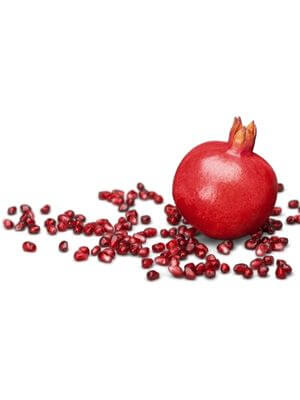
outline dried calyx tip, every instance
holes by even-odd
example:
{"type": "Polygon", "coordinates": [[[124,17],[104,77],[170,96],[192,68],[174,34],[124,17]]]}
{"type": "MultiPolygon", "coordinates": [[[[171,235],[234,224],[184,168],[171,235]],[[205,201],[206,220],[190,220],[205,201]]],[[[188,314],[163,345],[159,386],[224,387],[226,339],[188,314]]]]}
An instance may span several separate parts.
{"type": "Polygon", "coordinates": [[[230,133],[229,139],[230,147],[233,147],[240,151],[245,150],[252,151],[255,141],[256,134],[257,130],[254,121],[253,121],[246,127],[242,125],[242,121],[240,117],[235,117],[233,123],[230,133]]]}

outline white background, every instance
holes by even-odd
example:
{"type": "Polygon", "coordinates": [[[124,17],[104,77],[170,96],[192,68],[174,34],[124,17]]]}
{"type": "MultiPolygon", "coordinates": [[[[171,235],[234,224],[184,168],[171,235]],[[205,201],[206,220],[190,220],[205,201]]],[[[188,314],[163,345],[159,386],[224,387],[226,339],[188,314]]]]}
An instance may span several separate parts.
{"type": "MultiPolygon", "coordinates": [[[[234,115],[240,115],[246,124],[254,118],[258,127],[256,150],[272,164],[287,189],[279,198],[278,204],[285,207],[288,199],[300,197],[299,180],[299,94],[300,90],[299,11],[297,1],[61,1],[8,1],[0,1],[0,129],[1,135],[0,178],[0,213],[3,220],[8,206],[27,202],[37,209],[49,201],[55,214],[70,208],[86,214],[90,220],[106,216],[115,219],[118,214],[113,207],[97,200],[98,189],[131,188],[140,180],[171,202],[171,182],[179,160],[194,146],[209,139],[226,140],[234,115]]],[[[110,265],[99,264],[95,258],[86,263],[74,263],[72,253],[79,244],[94,245],[96,238],[75,237],[68,234],[50,237],[44,233],[35,238],[39,251],[34,255],[22,253],[21,244],[29,235],[0,230],[0,396],[1,400],[20,399],[200,399],[299,399],[299,226],[284,228],[292,243],[284,255],[294,269],[294,275],[284,282],[271,278],[246,281],[232,274],[209,281],[202,278],[192,282],[172,279],[161,267],[162,277],[158,282],[147,282],[139,260],[132,257],[120,258],[110,265]],[[63,255],[56,250],[62,238],[69,238],[72,251],[63,255]]],[[[152,214],[155,226],[164,226],[162,207],[139,203],[139,211],[152,214]]],[[[228,259],[231,265],[238,261],[250,262],[252,254],[240,247],[228,259]]]]}

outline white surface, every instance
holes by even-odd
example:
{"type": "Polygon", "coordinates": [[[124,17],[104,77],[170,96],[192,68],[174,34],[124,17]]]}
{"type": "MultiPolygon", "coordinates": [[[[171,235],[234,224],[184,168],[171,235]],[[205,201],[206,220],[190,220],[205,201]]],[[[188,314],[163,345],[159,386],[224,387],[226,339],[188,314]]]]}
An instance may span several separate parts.
{"type": "MultiPolygon", "coordinates": [[[[239,1],[59,1],[2,1],[0,8],[0,41],[1,220],[9,206],[26,202],[37,208],[49,201],[56,214],[69,208],[84,212],[91,219],[107,215],[113,218],[118,214],[111,206],[97,200],[98,189],[131,188],[139,179],[171,201],[171,182],[176,166],[187,151],[200,142],[212,139],[225,140],[234,116],[241,115],[245,123],[255,118],[258,128],[256,150],[273,165],[288,190],[279,197],[278,205],[285,206],[288,199],[299,197],[299,38],[298,1],[239,1]]],[[[213,280],[179,281],[164,275],[158,282],[147,282],[136,258],[119,259],[111,265],[101,265],[95,259],[87,263],[74,263],[71,252],[62,256],[57,250],[57,243],[65,237],[69,237],[73,251],[78,243],[91,245],[96,239],[62,235],[51,238],[44,233],[36,238],[38,252],[33,255],[23,253],[20,246],[28,235],[0,230],[0,396],[1,400],[22,399],[106,399],[248,399],[261,398],[299,400],[299,227],[291,227],[282,231],[288,234],[291,244],[284,256],[295,269],[294,275],[285,281],[257,279],[246,281],[232,274],[213,280]]],[[[157,226],[162,222],[162,208],[147,203],[138,209],[150,212],[157,226]]],[[[229,259],[231,265],[236,261],[250,261],[252,254],[239,248],[229,259]]]]}

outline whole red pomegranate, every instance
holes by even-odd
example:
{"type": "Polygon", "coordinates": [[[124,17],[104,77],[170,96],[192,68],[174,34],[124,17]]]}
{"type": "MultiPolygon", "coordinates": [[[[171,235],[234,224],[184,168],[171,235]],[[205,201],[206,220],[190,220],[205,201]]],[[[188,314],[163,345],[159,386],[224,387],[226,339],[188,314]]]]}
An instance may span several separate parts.
{"type": "Polygon", "coordinates": [[[272,167],[261,157],[253,152],[256,135],[256,127],[253,121],[245,128],[240,118],[235,118],[230,133],[228,142],[210,141],[197,146],[186,155],[180,164],[176,172],[173,184],[173,196],[177,207],[187,221],[209,237],[223,239],[237,238],[257,231],[270,215],[277,197],[277,179],[272,167]]]}

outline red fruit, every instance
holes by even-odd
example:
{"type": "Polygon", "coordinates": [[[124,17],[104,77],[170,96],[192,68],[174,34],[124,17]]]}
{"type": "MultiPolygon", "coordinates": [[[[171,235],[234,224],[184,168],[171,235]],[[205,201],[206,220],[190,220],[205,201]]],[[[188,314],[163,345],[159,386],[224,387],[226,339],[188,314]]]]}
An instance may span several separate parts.
{"type": "Polygon", "coordinates": [[[161,253],[165,248],[165,247],[164,243],[160,243],[162,242],[154,244],[152,246],[152,251],[156,253],[161,253]]]}
{"type": "Polygon", "coordinates": [[[10,206],[12,207],[9,207],[7,211],[8,215],[15,215],[17,211],[17,208],[14,206],[10,206]]]}
{"type": "Polygon", "coordinates": [[[150,270],[152,271],[148,271],[146,277],[147,275],[147,279],[150,281],[153,281],[159,279],[160,276],[158,272],[154,270],[150,270]]]}
{"type": "Polygon", "coordinates": [[[250,262],[250,264],[251,268],[255,270],[256,269],[260,268],[260,267],[265,265],[264,259],[258,258],[255,259],[250,262]]]}
{"type": "Polygon", "coordinates": [[[275,173],[269,164],[262,158],[253,152],[256,133],[256,127],[254,122],[243,128],[241,118],[235,118],[228,142],[207,142],[196,147],[185,156],[178,168],[173,182],[173,195],[177,208],[186,220],[200,231],[210,237],[224,239],[241,237],[256,231],[263,225],[271,213],[277,196],[277,181],[275,173]]]}
{"type": "Polygon", "coordinates": [[[149,258],[143,258],[142,261],[142,267],[146,269],[151,267],[153,264],[153,259],[149,258]]]}
{"type": "Polygon", "coordinates": [[[224,273],[228,273],[230,270],[230,266],[226,263],[222,263],[220,267],[221,272],[224,273]]]}
{"type": "Polygon", "coordinates": [[[148,215],[145,215],[141,216],[141,223],[144,224],[149,224],[151,221],[151,217],[148,215]]]}
{"type": "Polygon", "coordinates": [[[147,238],[153,237],[157,235],[157,229],[155,228],[148,228],[144,230],[144,233],[147,238]]]}
{"type": "Polygon", "coordinates": [[[28,230],[30,234],[38,234],[40,231],[40,227],[37,225],[34,225],[30,226],[28,230]]]}
{"type": "Polygon", "coordinates": [[[4,218],[3,223],[4,228],[8,230],[13,229],[14,225],[14,224],[11,220],[7,219],[5,219],[4,218]]]}
{"type": "Polygon", "coordinates": [[[89,255],[86,253],[79,250],[74,253],[74,259],[77,261],[83,261],[87,260],[89,255]]]}
{"type": "Polygon", "coordinates": [[[293,224],[295,224],[297,221],[295,216],[288,216],[286,219],[286,223],[290,225],[293,224]]]}
{"type": "Polygon", "coordinates": [[[287,275],[287,274],[284,269],[284,267],[277,266],[279,267],[276,268],[276,272],[275,273],[277,278],[280,279],[285,279],[287,275]]]}
{"type": "Polygon", "coordinates": [[[229,247],[223,242],[219,244],[218,243],[217,248],[218,252],[224,255],[228,255],[230,252],[231,251],[229,247]]]}
{"type": "Polygon", "coordinates": [[[180,266],[178,265],[170,265],[168,268],[169,272],[176,278],[178,278],[183,277],[185,273],[184,272],[180,266]]]}
{"type": "Polygon", "coordinates": [[[22,246],[24,251],[27,252],[35,252],[37,248],[35,244],[31,242],[27,241],[25,242],[24,242],[22,246]]]}
{"type": "Polygon", "coordinates": [[[240,264],[236,264],[233,269],[236,274],[243,275],[245,270],[247,270],[245,269],[249,267],[245,264],[241,263],[240,264]]]}
{"type": "Polygon", "coordinates": [[[268,273],[269,269],[266,265],[261,265],[260,267],[259,265],[257,272],[260,277],[266,277],[268,273]]]}
{"type": "Polygon", "coordinates": [[[284,190],[284,185],[282,183],[278,183],[278,187],[277,188],[278,192],[283,192],[284,190]]]}
{"type": "Polygon", "coordinates": [[[252,278],[253,274],[253,270],[251,268],[247,267],[246,267],[243,273],[243,277],[247,279],[248,279],[252,278]]]}
{"type": "Polygon", "coordinates": [[[40,210],[41,213],[44,214],[48,214],[50,211],[50,205],[44,205],[40,210]]]}
{"type": "Polygon", "coordinates": [[[299,201],[297,200],[290,200],[288,203],[288,207],[294,209],[294,208],[298,208],[299,206],[299,201]]]}
{"type": "Polygon", "coordinates": [[[213,269],[206,269],[204,273],[205,277],[209,279],[211,279],[215,278],[216,274],[216,271],[213,269]]]}
{"type": "Polygon", "coordinates": [[[186,278],[186,279],[190,280],[194,280],[196,277],[196,275],[192,268],[187,265],[186,265],[184,269],[184,274],[186,278]]]}
{"type": "Polygon", "coordinates": [[[67,252],[68,250],[68,243],[67,241],[63,241],[59,243],[59,250],[62,252],[67,252]]]}
{"type": "Polygon", "coordinates": [[[274,261],[274,257],[272,256],[265,256],[263,259],[264,264],[267,265],[273,265],[274,261]]]}

